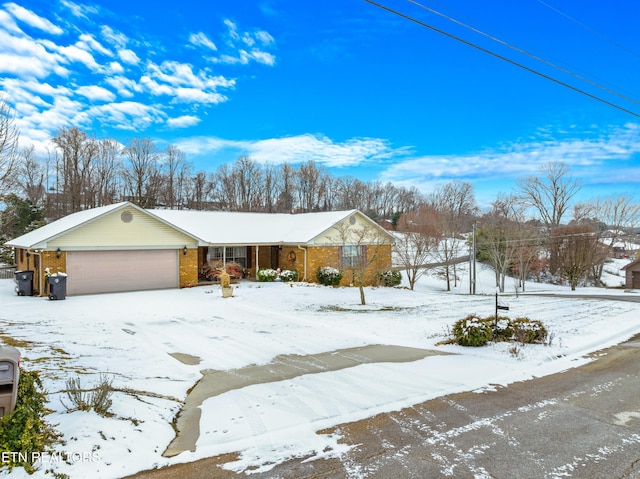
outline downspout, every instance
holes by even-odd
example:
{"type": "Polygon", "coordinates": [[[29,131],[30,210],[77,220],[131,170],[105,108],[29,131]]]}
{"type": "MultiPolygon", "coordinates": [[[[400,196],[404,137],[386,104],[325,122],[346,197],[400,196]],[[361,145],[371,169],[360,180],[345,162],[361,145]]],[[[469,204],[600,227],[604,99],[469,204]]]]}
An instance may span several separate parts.
{"type": "Polygon", "coordinates": [[[303,280],[306,281],[308,281],[307,276],[307,248],[297,245],[298,249],[304,251],[304,260],[303,264],[304,268],[303,280]]]}

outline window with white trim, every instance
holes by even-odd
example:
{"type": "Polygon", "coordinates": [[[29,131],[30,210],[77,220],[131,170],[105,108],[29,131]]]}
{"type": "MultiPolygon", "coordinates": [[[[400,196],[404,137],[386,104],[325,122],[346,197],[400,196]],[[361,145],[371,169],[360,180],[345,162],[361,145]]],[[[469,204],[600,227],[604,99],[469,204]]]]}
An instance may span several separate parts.
{"type": "MultiPolygon", "coordinates": [[[[243,267],[246,267],[247,263],[246,252],[247,254],[247,247],[241,246],[243,247],[226,247],[225,256],[226,262],[235,262],[239,264],[243,267]]],[[[223,247],[208,247],[208,260],[223,261],[223,247]]]]}
{"type": "Polygon", "coordinates": [[[342,254],[341,261],[342,267],[346,268],[350,268],[359,267],[363,265],[364,261],[365,249],[365,245],[345,245],[341,247],[342,254]]]}

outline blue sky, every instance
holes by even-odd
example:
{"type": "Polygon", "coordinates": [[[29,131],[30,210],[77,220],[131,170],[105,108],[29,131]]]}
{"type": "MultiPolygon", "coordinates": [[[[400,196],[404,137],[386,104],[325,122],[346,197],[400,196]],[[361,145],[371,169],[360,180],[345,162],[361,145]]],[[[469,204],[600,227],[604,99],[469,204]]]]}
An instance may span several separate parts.
{"type": "MultiPolygon", "coordinates": [[[[640,118],[572,90],[361,0],[330,0],[319,2],[285,0],[229,1],[104,0],[97,2],[19,0],[0,4],[0,88],[16,111],[23,142],[43,153],[58,128],[75,126],[99,138],[113,137],[124,143],[136,137],[152,138],[160,148],[177,144],[197,170],[215,171],[219,165],[246,155],[261,163],[317,161],[335,176],[354,176],[365,181],[390,181],[399,186],[415,186],[427,194],[439,183],[457,180],[473,183],[479,203],[484,206],[501,192],[510,193],[517,179],[534,173],[547,161],[564,161],[583,184],[582,199],[625,193],[637,196],[640,174],[640,118]]],[[[429,1],[383,0],[379,3],[640,115],[640,4],[626,0],[581,0],[453,0],[429,1]]]]}

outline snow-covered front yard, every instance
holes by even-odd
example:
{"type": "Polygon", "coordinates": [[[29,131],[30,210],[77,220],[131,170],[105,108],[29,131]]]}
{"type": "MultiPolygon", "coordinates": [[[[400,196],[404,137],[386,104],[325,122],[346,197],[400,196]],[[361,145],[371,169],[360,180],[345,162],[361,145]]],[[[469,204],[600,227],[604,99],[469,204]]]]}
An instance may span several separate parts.
{"type": "MultiPolygon", "coordinates": [[[[477,296],[469,296],[464,278],[455,292],[444,292],[444,282],[431,277],[422,279],[415,291],[396,288],[366,288],[367,306],[360,306],[356,288],[329,288],[316,285],[242,282],[231,299],[223,299],[217,287],[70,297],[63,301],[15,296],[13,280],[0,280],[0,335],[23,341],[23,369],[40,369],[53,413],[48,418],[67,442],[57,449],[72,453],[70,464],[45,456],[39,471],[30,477],[20,468],[0,473],[4,478],[44,477],[47,469],[76,478],[117,478],[142,470],[234,451],[242,453],[238,462],[227,465],[239,471],[249,466],[261,468],[294,456],[340,454],[339,438],[315,433],[321,429],[411,405],[452,392],[486,389],[584,364],[584,354],[623,341],[640,331],[640,303],[506,293],[499,301],[510,307],[509,316],[542,320],[552,335],[552,344],[520,346],[515,354],[509,344],[493,344],[480,348],[463,348],[455,345],[435,346],[448,336],[452,323],[468,314],[493,315],[495,300],[490,273],[481,272],[477,296]],[[456,354],[431,356],[413,362],[365,364],[336,371],[300,375],[292,379],[248,386],[203,401],[197,448],[167,459],[161,455],[174,437],[173,421],[188,393],[206,370],[226,370],[271,363],[277,355],[307,355],[376,344],[446,351],[456,354]],[[70,403],[62,392],[68,378],[80,376],[84,387],[95,386],[103,374],[113,379],[113,418],[102,418],[94,412],[67,412],[61,401],[70,403]],[[191,366],[176,359],[175,352],[200,357],[200,363],[191,366]]],[[[573,294],[633,295],[619,290],[580,289],[573,294]]],[[[527,284],[527,290],[572,294],[566,288],[527,284]]]]}

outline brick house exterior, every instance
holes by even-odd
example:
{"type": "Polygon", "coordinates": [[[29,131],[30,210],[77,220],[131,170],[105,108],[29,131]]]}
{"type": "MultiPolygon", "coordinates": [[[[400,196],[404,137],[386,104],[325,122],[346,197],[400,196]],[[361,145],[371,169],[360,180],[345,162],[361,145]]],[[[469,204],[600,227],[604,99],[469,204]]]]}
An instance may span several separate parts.
{"type": "Polygon", "coordinates": [[[297,270],[299,280],[315,282],[318,267],[333,266],[343,271],[342,285],[354,284],[362,272],[363,284],[376,284],[379,271],[391,268],[392,235],[358,211],[288,214],[274,214],[155,210],[144,210],[129,201],[72,214],[4,244],[14,248],[18,270],[34,270],[33,291],[42,296],[47,295],[45,271],[67,273],[67,290],[69,295],[195,286],[199,284],[199,273],[204,263],[210,260],[212,252],[239,254],[247,275],[255,278],[257,270],[267,268],[297,270]],[[343,263],[343,248],[356,248],[365,253],[364,268],[355,268],[343,263]],[[366,231],[368,236],[353,240],[347,233],[349,229],[366,231]]]}

